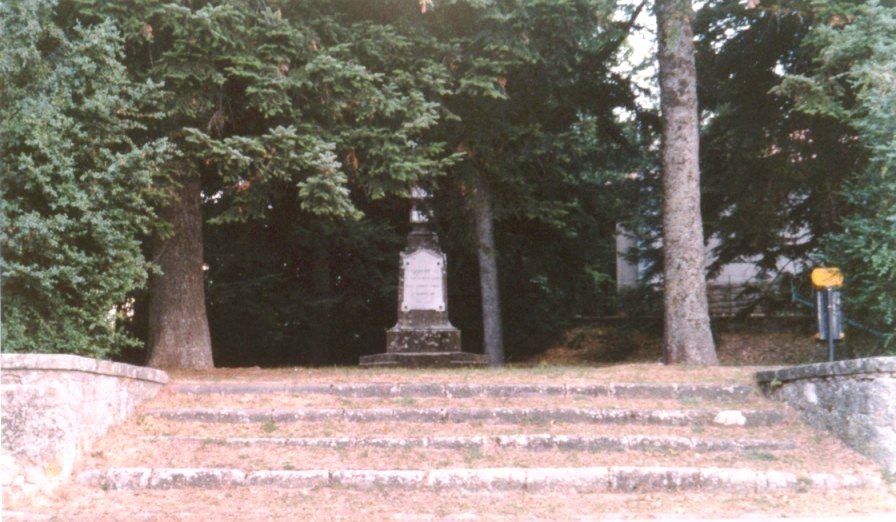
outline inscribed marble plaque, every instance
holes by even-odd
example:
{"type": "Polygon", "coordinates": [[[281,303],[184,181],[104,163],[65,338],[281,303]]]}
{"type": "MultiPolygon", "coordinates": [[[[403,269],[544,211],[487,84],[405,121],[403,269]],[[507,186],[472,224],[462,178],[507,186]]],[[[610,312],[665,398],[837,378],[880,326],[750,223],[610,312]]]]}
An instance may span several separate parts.
{"type": "Polygon", "coordinates": [[[405,311],[414,310],[426,310],[445,311],[445,300],[443,284],[443,257],[429,250],[418,250],[404,258],[403,265],[404,276],[401,309],[405,311]]]}

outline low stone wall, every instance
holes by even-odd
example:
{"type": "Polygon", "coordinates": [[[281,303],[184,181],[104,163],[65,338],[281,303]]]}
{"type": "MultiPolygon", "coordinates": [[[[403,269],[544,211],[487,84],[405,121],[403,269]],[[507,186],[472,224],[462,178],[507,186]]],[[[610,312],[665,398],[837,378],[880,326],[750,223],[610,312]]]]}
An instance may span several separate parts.
{"type": "Polygon", "coordinates": [[[50,491],[56,485],[69,477],[78,458],[89,450],[93,442],[113,426],[120,423],[133,413],[139,403],[154,396],[168,380],[167,373],[157,370],[69,355],[37,354],[1,354],[0,359],[0,379],[2,390],[2,411],[0,415],[2,426],[2,454],[0,458],[0,479],[4,500],[36,496],[50,491]]]}
{"type": "Polygon", "coordinates": [[[770,397],[787,402],[791,406],[799,410],[804,421],[817,428],[828,430],[838,436],[852,448],[880,463],[884,470],[891,475],[896,475],[896,357],[877,357],[799,366],[773,371],[758,372],[757,379],[764,392],[770,397]]]}

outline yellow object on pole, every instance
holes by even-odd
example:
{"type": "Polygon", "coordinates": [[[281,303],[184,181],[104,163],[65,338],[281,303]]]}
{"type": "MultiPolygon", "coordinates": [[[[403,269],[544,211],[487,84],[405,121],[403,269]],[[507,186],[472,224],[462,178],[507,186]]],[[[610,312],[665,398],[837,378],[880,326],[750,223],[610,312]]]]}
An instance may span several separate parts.
{"type": "Polygon", "coordinates": [[[814,269],[811,274],[811,280],[814,286],[820,288],[838,288],[842,286],[843,282],[843,276],[839,268],[835,267],[820,267],[814,269]]]}

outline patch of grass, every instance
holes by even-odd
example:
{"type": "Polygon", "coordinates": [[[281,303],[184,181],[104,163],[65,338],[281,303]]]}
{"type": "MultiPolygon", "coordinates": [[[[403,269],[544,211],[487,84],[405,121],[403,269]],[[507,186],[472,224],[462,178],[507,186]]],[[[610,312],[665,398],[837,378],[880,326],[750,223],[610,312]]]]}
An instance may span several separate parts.
{"type": "Polygon", "coordinates": [[[813,484],[813,480],[809,477],[805,476],[801,476],[797,478],[798,487],[797,485],[797,491],[804,493],[808,492],[813,484]]]}
{"type": "Polygon", "coordinates": [[[750,460],[759,461],[776,461],[779,459],[776,455],[766,452],[751,452],[746,454],[746,458],[750,460]]]}
{"type": "Polygon", "coordinates": [[[519,425],[524,426],[545,426],[550,424],[551,422],[550,420],[543,417],[534,417],[526,416],[518,422],[519,425]]]}
{"type": "Polygon", "coordinates": [[[479,446],[473,446],[468,448],[465,457],[466,462],[471,463],[477,461],[483,457],[481,449],[479,446]]]}
{"type": "Polygon", "coordinates": [[[700,402],[698,398],[692,397],[681,397],[677,400],[682,406],[693,407],[697,406],[700,402]]]}
{"type": "Polygon", "coordinates": [[[282,469],[285,470],[294,470],[296,469],[294,465],[288,462],[284,463],[283,462],[282,469]]]}
{"type": "Polygon", "coordinates": [[[417,401],[414,397],[406,396],[404,396],[396,400],[396,403],[402,406],[412,406],[416,405],[417,401]]]}
{"type": "Polygon", "coordinates": [[[277,430],[278,426],[273,422],[269,421],[262,425],[262,431],[269,434],[277,430]]]}

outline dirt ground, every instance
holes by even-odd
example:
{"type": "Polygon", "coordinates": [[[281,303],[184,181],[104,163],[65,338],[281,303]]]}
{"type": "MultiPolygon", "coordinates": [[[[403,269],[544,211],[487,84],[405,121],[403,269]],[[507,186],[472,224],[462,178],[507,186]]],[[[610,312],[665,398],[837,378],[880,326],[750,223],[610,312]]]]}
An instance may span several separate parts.
{"type": "MultiPolygon", "coordinates": [[[[747,318],[722,318],[713,320],[713,331],[719,363],[724,366],[780,366],[828,361],[828,345],[815,339],[815,327],[811,319],[786,317],[751,317],[747,318]]],[[[567,330],[555,343],[542,354],[533,357],[522,364],[579,365],[596,365],[617,363],[658,363],[662,361],[662,341],[661,326],[658,320],[635,320],[628,317],[593,321],[567,330]]],[[[835,358],[840,359],[880,355],[894,355],[893,349],[884,347],[881,340],[851,328],[844,340],[835,344],[835,358]]]]}
{"type": "Polygon", "coordinates": [[[433,522],[438,521],[581,521],[646,519],[685,521],[697,518],[719,518],[752,521],[766,520],[770,517],[835,516],[870,516],[883,522],[893,519],[894,504],[882,505],[879,495],[865,491],[843,492],[833,501],[825,492],[806,492],[748,495],[733,492],[620,494],[494,492],[373,490],[362,491],[332,488],[287,489],[240,488],[189,492],[179,491],[110,492],[69,490],[70,497],[64,507],[48,520],[69,522],[190,521],[361,521],[433,522]]]}

